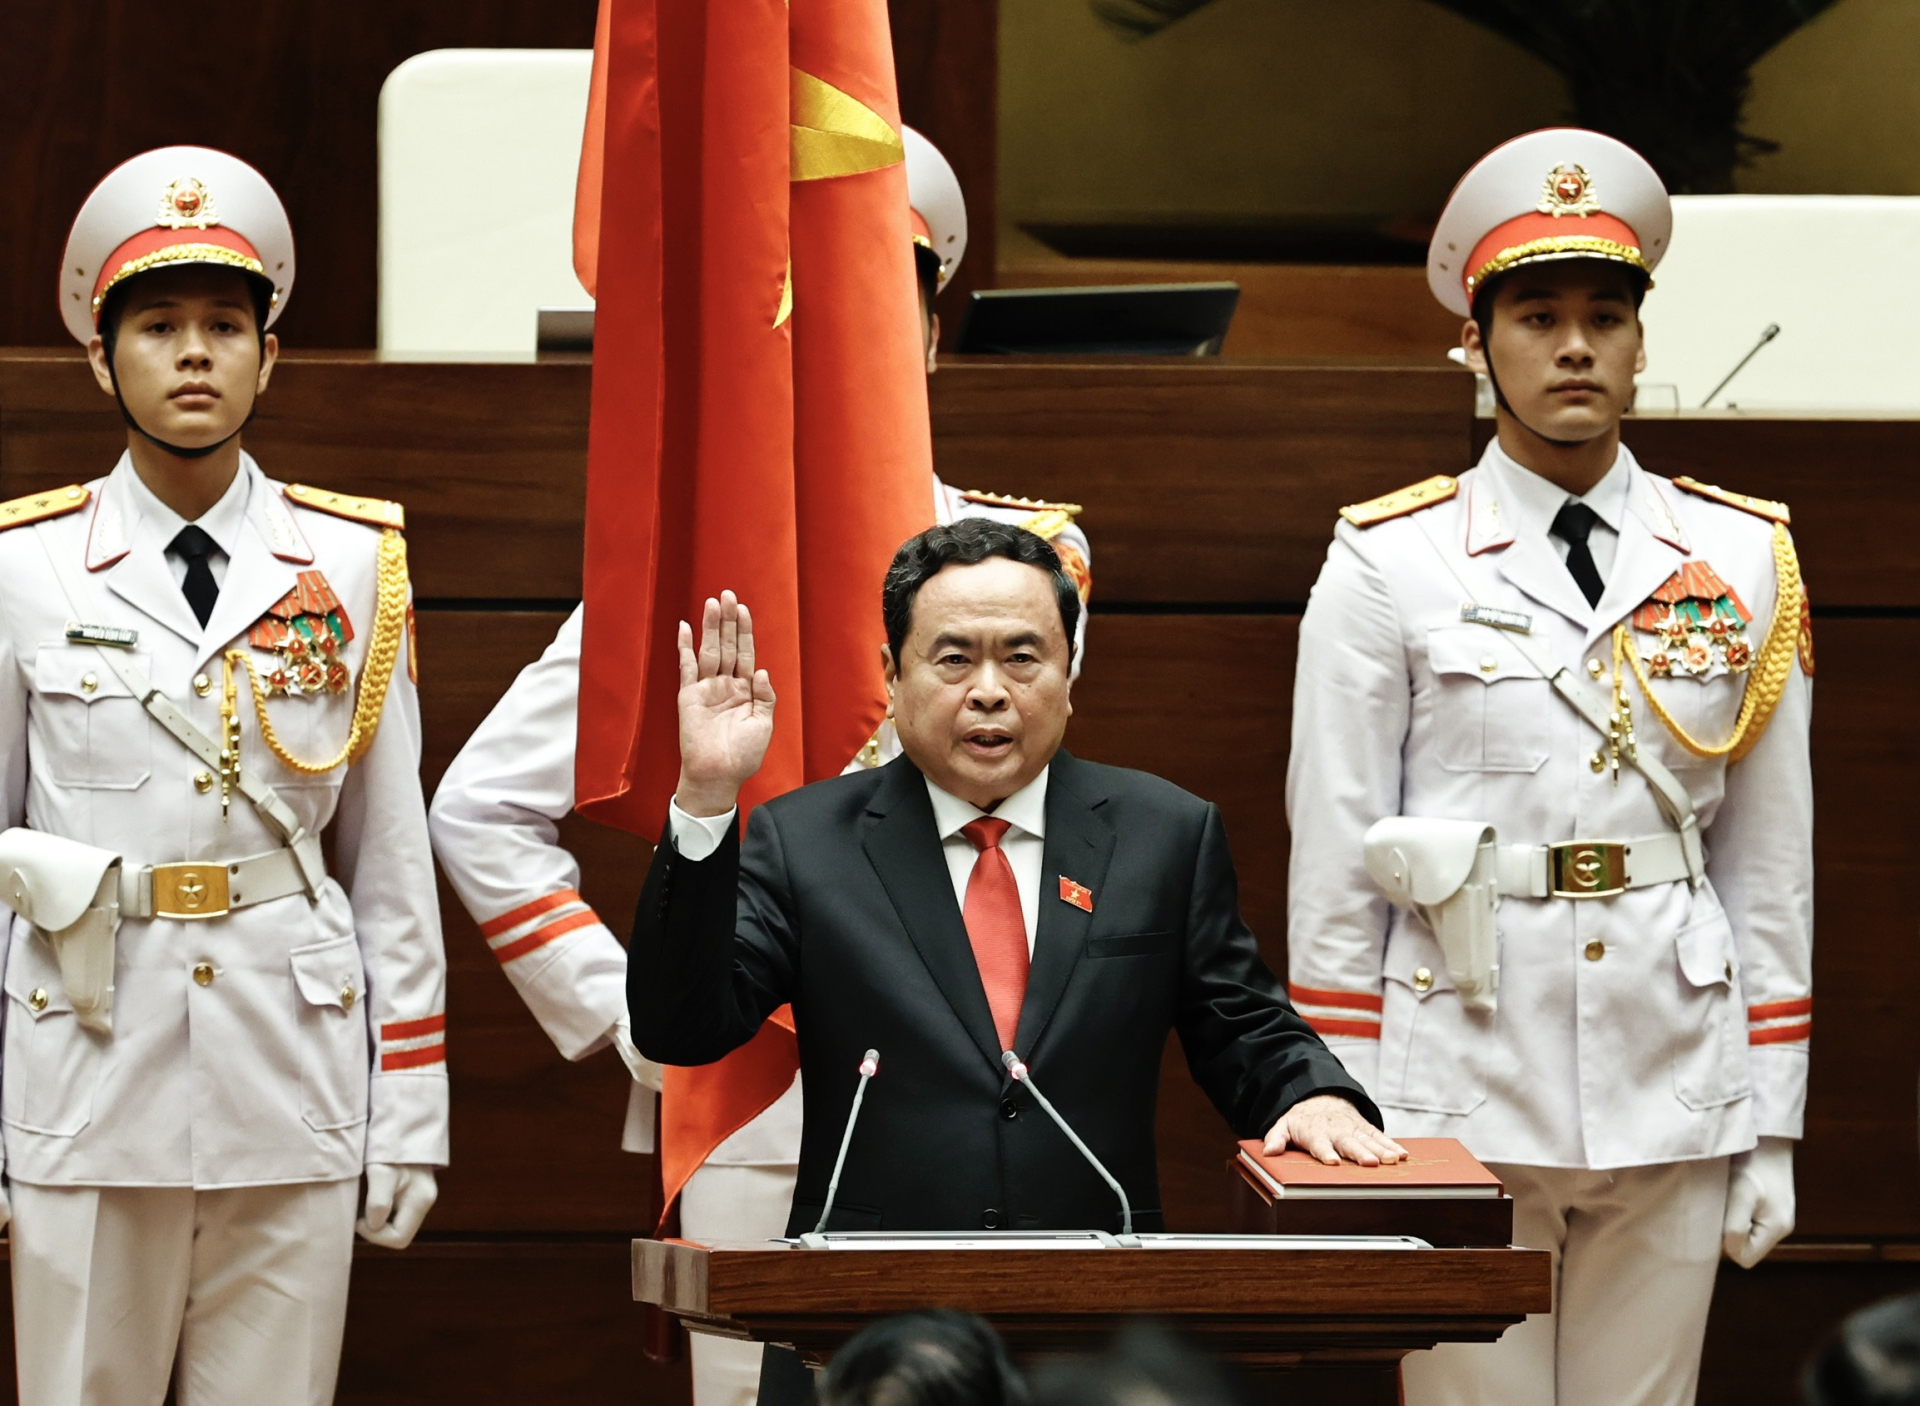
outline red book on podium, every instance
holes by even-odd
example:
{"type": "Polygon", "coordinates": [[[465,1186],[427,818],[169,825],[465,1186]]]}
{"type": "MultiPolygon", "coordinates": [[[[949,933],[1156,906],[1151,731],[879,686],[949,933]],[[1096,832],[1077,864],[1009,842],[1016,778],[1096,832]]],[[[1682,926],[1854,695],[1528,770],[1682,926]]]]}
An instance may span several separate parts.
{"type": "Polygon", "coordinates": [[[1235,1230],[1252,1233],[1303,1235],[1411,1235],[1438,1247],[1480,1247],[1509,1245],[1512,1231],[1512,1202],[1498,1178],[1453,1139],[1399,1139],[1410,1155],[1406,1162],[1369,1168],[1345,1162],[1330,1167],[1295,1149],[1274,1157],[1263,1152],[1259,1140],[1242,1141],[1233,1162],[1232,1223],[1235,1230]]]}

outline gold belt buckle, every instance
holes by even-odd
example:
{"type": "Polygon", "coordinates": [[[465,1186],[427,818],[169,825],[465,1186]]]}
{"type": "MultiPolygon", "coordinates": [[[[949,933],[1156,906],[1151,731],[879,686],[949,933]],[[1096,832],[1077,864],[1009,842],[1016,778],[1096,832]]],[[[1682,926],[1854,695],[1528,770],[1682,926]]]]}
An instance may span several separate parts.
{"type": "Polygon", "coordinates": [[[151,869],[154,916],[190,921],[222,917],[229,913],[229,871],[225,864],[188,863],[157,864],[151,869]]]}
{"type": "Polygon", "coordinates": [[[1630,881],[1627,866],[1628,847],[1617,842],[1571,841],[1548,845],[1549,896],[1574,899],[1610,897],[1626,891],[1630,881]]]}

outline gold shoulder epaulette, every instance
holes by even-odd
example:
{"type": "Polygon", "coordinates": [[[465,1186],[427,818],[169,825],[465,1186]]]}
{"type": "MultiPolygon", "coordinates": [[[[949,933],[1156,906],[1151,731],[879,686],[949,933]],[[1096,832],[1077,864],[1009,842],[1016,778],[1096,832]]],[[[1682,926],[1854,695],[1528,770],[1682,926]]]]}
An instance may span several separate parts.
{"type": "Polygon", "coordinates": [[[966,501],[1001,507],[1034,511],[1051,511],[1062,512],[1071,517],[1083,512],[1082,505],[1060,502],[1052,502],[977,490],[962,491],[960,496],[966,501]]]}
{"type": "Polygon", "coordinates": [[[1790,524],[1790,508],[1783,502],[1769,500],[1723,489],[1717,486],[1704,483],[1687,476],[1680,476],[1672,480],[1675,486],[1687,492],[1760,517],[1784,526],[1790,524]]]}
{"type": "Polygon", "coordinates": [[[1448,501],[1458,493],[1458,479],[1440,474],[1369,501],[1342,507],[1338,512],[1351,524],[1362,529],[1448,501]]]}
{"type": "Polygon", "coordinates": [[[964,501],[983,505],[1026,511],[1031,515],[1018,525],[1044,539],[1051,539],[1064,530],[1083,509],[1079,504],[1051,502],[970,489],[960,495],[964,501]]]}
{"type": "Polygon", "coordinates": [[[284,490],[285,496],[296,505],[377,527],[405,530],[403,505],[393,501],[342,494],[301,484],[288,484],[284,490]]]}
{"type": "Polygon", "coordinates": [[[91,498],[90,490],[77,484],[25,496],[0,504],[0,531],[61,516],[84,507],[91,498]]]}

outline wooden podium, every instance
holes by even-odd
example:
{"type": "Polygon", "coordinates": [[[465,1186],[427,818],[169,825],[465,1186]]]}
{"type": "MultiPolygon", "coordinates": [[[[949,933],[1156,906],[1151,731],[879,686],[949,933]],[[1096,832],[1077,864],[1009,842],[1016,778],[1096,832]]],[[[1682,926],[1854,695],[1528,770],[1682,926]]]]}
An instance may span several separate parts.
{"type": "Polygon", "coordinates": [[[1147,1318],[1164,1323],[1258,1381],[1275,1373],[1337,1374],[1349,1400],[1369,1406],[1397,1402],[1397,1363],[1405,1353],[1448,1341],[1491,1341],[1524,1316],[1550,1309],[1550,1258],[1547,1252],[1504,1248],[1442,1249],[1238,1248],[1245,1237],[1167,1237],[1172,1243],[1148,1248],[1036,1249],[989,1245],[991,1236],[971,1236],[983,1248],[808,1249],[779,1242],[703,1244],[643,1239],[633,1241],[633,1297],[675,1314],[692,1331],[791,1346],[817,1366],[869,1321],[933,1305],[971,1311],[989,1320],[1019,1356],[1094,1350],[1125,1320],[1147,1318]]]}

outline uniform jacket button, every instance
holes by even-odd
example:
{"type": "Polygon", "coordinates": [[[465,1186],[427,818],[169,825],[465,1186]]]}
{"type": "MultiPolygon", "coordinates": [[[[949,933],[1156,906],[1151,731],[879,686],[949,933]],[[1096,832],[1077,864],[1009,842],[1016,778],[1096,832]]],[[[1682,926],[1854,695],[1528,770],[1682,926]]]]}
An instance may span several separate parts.
{"type": "Polygon", "coordinates": [[[1591,962],[1597,962],[1603,958],[1606,948],[1603,941],[1596,939],[1588,942],[1584,949],[1584,957],[1591,962]]]}
{"type": "Polygon", "coordinates": [[[1001,1224],[1000,1212],[995,1208],[986,1208],[982,1214],[982,1228],[989,1230],[997,1230],[1001,1224]]]}
{"type": "Polygon", "coordinates": [[[212,687],[212,681],[206,673],[201,673],[196,675],[192,681],[192,686],[196,695],[202,697],[208,696],[212,687]]]}
{"type": "Polygon", "coordinates": [[[1412,982],[1415,990],[1423,993],[1428,991],[1432,988],[1434,980],[1431,970],[1425,967],[1420,967],[1413,973],[1412,982]]]}
{"type": "Polygon", "coordinates": [[[35,988],[30,994],[27,1002],[31,1010],[37,1014],[44,1011],[49,1002],[48,992],[44,988],[35,988]]]}
{"type": "Polygon", "coordinates": [[[1003,1117],[1010,1120],[1017,1118],[1019,1110],[1011,1097],[1001,1100],[1000,1111],[1003,1117]]]}
{"type": "Polygon", "coordinates": [[[199,985],[203,987],[211,986],[215,978],[215,970],[212,964],[204,960],[195,964],[192,970],[192,978],[199,985]]]}

